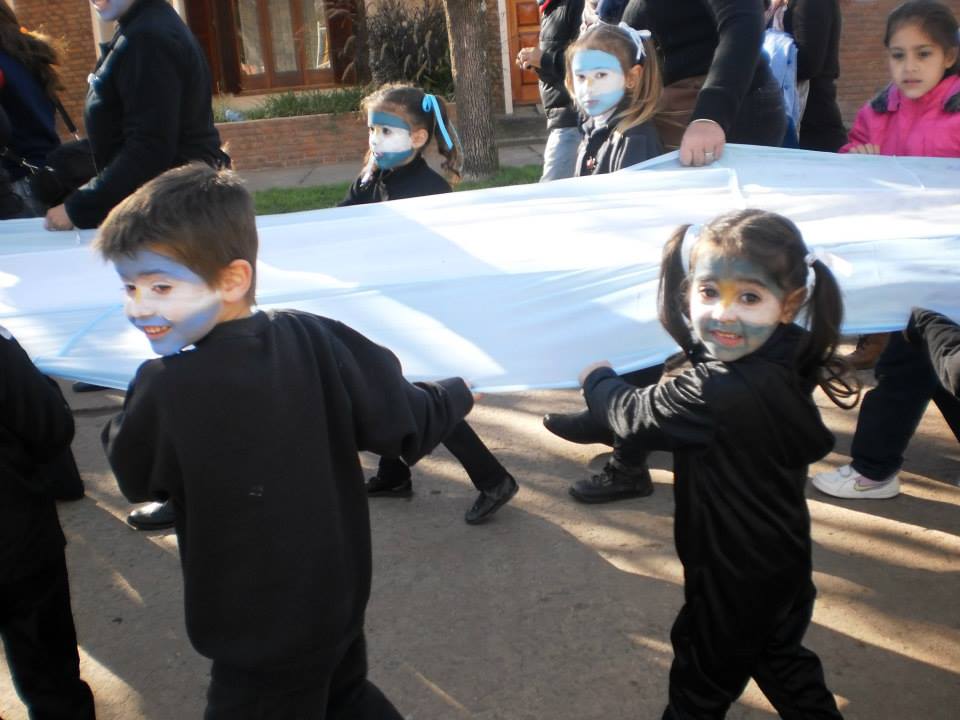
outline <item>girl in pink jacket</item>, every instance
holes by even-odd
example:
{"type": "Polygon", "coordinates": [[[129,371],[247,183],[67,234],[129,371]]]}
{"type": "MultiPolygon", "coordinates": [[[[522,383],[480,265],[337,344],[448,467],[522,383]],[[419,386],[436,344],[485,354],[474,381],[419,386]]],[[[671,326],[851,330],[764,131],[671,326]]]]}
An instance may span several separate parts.
{"type": "Polygon", "coordinates": [[[949,8],[933,0],[911,0],[895,8],[888,17],[884,43],[888,50],[892,82],[876,97],[860,109],[847,143],[839,151],[902,156],[960,157],[960,77],[958,73],[958,57],[960,50],[957,21],[949,8]]]}

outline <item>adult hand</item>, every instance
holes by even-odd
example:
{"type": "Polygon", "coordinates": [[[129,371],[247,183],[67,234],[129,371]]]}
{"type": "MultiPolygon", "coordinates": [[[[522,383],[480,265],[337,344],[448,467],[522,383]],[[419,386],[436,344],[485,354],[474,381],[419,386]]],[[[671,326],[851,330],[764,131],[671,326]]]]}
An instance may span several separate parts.
{"type": "Polygon", "coordinates": [[[44,225],[45,229],[51,231],[65,231],[73,229],[75,227],[68,215],[63,204],[61,204],[49,209],[46,214],[44,225]]]}
{"type": "Polygon", "coordinates": [[[876,144],[869,143],[865,144],[855,145],[849,148],[848,152],[860,154],[880,154],[880,147],[876,144]]]}
{"type": "Polygon", "coordinates": [[[721,157],[726,140],[724,131],[717,122],[706,120],[695,120],[688,125],[682,138],[679,151],[680,163],[685,166],[700,166],[707,165],[717,160],[721,157]]]}
{"type": "Polygon", "coordinates": [[[519,50],[516,60],[516,64],[522,69],[530,69],[532,68],[539,69],[541,65],[542,51],[537,47],[526,47],[519,50]]]}
{"type": "Polygon", "coordinates": [[[582,388],[585,381],[592,372],[600,368],[611,368],[612,366],[610,362],[606,360],[602,360],[590,364],[583,369],[578,376],[578,382],[582,388]]]}

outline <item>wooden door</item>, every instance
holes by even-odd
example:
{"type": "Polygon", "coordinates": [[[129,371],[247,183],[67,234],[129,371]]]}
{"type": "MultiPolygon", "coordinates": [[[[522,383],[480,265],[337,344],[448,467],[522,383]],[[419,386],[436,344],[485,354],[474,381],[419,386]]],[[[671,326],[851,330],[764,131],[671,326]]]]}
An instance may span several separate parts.
{"type": "Polygon", "coordinates": [[[539,9],[536,0],[507,0],[509,55],[511,70],[512,97],[515,104],[533,104],[540,101],[537,74],[531,70],[521,70],[515,63],[516,56],[521,47],[537,46],[539,35],[539,9]]]}

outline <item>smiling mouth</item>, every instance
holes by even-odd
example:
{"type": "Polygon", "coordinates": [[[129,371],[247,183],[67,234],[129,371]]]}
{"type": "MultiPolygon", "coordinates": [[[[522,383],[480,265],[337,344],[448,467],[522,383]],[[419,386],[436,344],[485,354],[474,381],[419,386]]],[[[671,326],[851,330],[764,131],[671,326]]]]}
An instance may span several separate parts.
{"type": "Polygon", "coordinates": [[[740,345],[742,341],[742,337],[740,334],[716,330],[712,330],[710,333],[713,338],[721,345],[731,347],[740,345]]]}
{"type": "Polygon", "coordinates": [[[141,326],[140,329],[147,335],[148,339],[153,340],[160,338],[168,332],[172,327],[168,325],[152,325],[148,326],[141,326]]]}

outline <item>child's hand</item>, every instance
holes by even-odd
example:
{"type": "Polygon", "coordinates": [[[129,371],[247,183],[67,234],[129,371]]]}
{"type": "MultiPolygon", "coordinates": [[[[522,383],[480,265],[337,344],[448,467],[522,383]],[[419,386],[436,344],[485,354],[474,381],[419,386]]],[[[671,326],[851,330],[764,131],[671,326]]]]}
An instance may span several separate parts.
{"type": "Polygon", "coordinates": [[[475,385],[472,381],[464,380],[465,383],[472,394],[475,402],[477,402],[483,398],[484,393],[478,393],[474,391],[475,385]]]}
{"type": "Polygon", "coordinates": [[[539,69],[541,65],[542,51],[537,47],[526,47],[519,50],[516,60],[516,64],[522,69],[539,69]]]}
{"type": "Polygon", "coordinates": [[[602,360],[590,364],[583,369],[578,376],[578,382],[582,388],[586,379],[595,370],[601,368],[613,368],[610,362],[606,360],[602,360]]]}
{"type": "Polygon", "coordinates": [[[865,154],[880,154],[880,149],[879,145],[871,143],[852,146],[849,150],[850,153],[865,154]]]}

